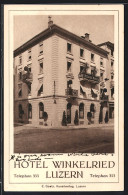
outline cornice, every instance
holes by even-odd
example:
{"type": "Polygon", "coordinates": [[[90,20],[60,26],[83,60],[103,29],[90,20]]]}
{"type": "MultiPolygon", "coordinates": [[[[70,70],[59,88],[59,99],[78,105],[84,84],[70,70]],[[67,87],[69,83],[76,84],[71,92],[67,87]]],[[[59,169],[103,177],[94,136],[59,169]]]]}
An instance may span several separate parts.
{"type": "Polygon", "coordinates": [[[75,34],[68,31],[54,24],[48,28],[37,35],[35,36],[31,39],[15,50],[14,51],[14,57],[15,57],[28,49],[42,41],[46,39],[54,34],[58,34],[56,35],[60,36],[65,39],[69,39],[74,42],[78,44],[80,44],[87,48],[88,48],[93,51],[99,53],[99,54],[105,56],[103,57],[107,57],[108,53],[108,52],[96,45],[91,42],[84,39],[75,34]]]}

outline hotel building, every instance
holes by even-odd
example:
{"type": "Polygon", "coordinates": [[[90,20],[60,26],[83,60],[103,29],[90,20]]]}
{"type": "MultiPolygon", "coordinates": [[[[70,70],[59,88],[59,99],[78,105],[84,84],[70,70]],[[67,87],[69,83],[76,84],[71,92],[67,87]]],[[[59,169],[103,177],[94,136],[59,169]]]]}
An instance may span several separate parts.
{"type": "Polygon", "coordinates": [[[108,42],[97,45],[93,44],[89,37],[88,33],[80,37],[54,24],[50,17],[48,24],[48,28],[25,43],[14,51],[14,123],[28,123],[36,126],[37,125],[43,126],[47,125],[50,127],[61,127],[63,124],[64,116],[66,116],[66,122],[67,126],[75,125],[86,126],[91,124],[108,123],[113,120],[114,114],[114,56],[113,58],[114,50],[114,46],[112,43],[108,42]],[[77,124],[75,121],[76,118],[77,124]]]}

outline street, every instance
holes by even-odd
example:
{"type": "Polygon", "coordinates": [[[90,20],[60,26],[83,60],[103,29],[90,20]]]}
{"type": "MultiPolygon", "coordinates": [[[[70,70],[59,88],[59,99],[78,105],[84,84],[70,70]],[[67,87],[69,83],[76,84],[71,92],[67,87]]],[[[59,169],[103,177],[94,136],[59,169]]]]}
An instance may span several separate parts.
{"type": "Polygon", "coordinates": [[[14,152],[17,153],[113,153],[114,151],[114,130],[113,126],[109,126],[105,127],[96,127],[81,129],[62,129],[58,130],[52,129],[44,129],[32,128],[26,129],[23,126],[23,130],[18,133],[17,132],[14,136],[14,152]]]}

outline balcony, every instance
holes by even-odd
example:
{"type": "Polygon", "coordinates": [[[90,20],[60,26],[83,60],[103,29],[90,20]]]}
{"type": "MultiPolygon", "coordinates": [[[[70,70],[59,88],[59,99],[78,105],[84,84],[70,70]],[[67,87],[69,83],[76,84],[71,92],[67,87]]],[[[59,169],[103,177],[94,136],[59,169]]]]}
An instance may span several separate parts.
{"type": "Polygon", "coordinates": [[[110,81],[110,88],[113,88],[114,86],[114,81],[110,81]]]}
{"type": "Polygon", "coordinates": [[[100,77],[98,76],[94,76],[90,74],[84,73],[79,73],[78,77],[80,80],[81,81],[86,81],[97,84],[100,82],[100,77]]]}
{"type": "Polygon", "coordinates": [[[33,74],[29,72],[22,74],[22,81],[27,84],[31,84],[33,80],[33,74]]]}
{"type": "Polygon", "coordinates": [[[100,100],[107,101],[109,100],[109,96],[104,94],[103,94],[101,95],[100,96],[100,100]]]}
{"type": "Polygon", "coordinates": [[[103,88],[105,87],[105,84],[102,80],[100,83],[100,87],[103,88]]]}
{"type": "Polygon", "coordinates": [[[72,79],[74,79],[73,73],[69,71],[69,72],[66,73],[66,77],[72,79]]]}
{"type": "Polygon", "coordinates": [[[73,88],[69,88],[65,89],[65,95],[69,97],[70,98],[74,98],[78,97],[78,90],[72,89],[73,88]]]}

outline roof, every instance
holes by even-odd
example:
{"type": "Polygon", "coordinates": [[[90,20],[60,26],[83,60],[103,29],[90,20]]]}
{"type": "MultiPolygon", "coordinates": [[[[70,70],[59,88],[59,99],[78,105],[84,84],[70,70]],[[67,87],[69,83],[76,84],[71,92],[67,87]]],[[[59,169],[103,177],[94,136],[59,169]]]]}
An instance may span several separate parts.
{"type": "Polygon", "coordinates": [[[33,46],[37,44],[41,41],[42,41],[51,36],[54,34],[58,34],[57,35],[62,37],[63,38],[68,39],[78,44],[80,44],[87,48],[87,47],[93,51],[100,53],[100,55],[105,55],[103,56],[107,57],[108,52],[96,45],[91,42],[84,39],[75,34],[64,29],[60,27],[55,24],[52,25],[48,28],[35,36],[31,39],[19,47],[15,50],[14,51],[14,57],[20,54],[33,46]]]}
{"type": "Polygon", "coordinates": [[[112,49],[114,50],[114,44],[108,41],[103,43],[96,45],[100,47],[101,46],[106,45],[112,49]]]}

